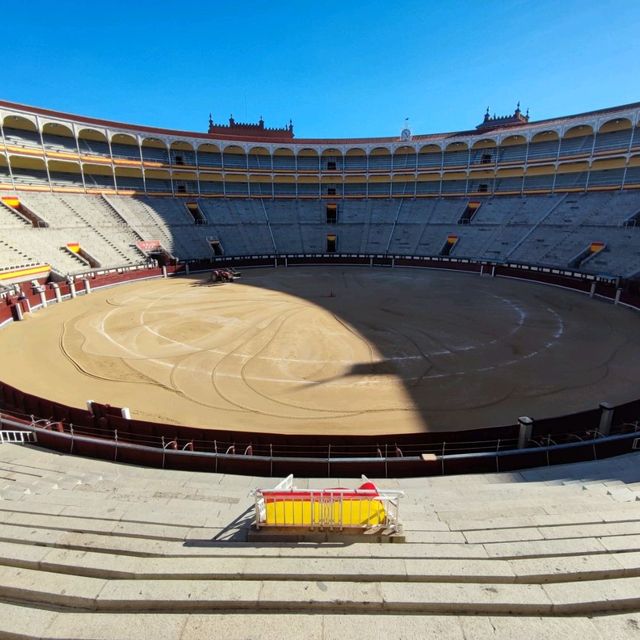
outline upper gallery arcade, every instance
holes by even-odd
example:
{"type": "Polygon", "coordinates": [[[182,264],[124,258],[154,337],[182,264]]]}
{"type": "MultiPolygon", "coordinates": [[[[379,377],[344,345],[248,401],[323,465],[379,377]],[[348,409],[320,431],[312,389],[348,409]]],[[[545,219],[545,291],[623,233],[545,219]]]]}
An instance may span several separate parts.
{"type": "Polygon", "coordinates": [[[216,124],[210,119],[208,133],[177,131],[105,121],[0,101],[0,188],[132,193],[141,192],[172,195],[290,197],[371,197],[542,192],[640,187],[640,103],[548,120],[531,121],[517,109],[511,116],[486,116],[475,130],[414,136],[407,131],[396,137],[337,139],[294,138],[292,122],[282,128],[266,128],[262,119],[256,124],[237,123],[231,118],[228,126],[216,124]]]}

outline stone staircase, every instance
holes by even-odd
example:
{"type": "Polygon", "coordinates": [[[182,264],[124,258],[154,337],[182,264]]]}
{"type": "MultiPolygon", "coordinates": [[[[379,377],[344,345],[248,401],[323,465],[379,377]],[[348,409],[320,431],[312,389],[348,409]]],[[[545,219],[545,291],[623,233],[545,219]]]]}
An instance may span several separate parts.
{"type": "Polygon", "coordinates": [[[26,226],[32,226],[31,222],[19,212],[6,204],[0,199],[0,228],[22,228],[26,226]]]}
{"type": "Polygon", "coordinates": [[[20,248],[16,247],[13,243],[8,242],[2,238],[0,238],[0,267],[16,267],[25,266],[33,264],[37,264],[37,260],[36,260],[26,253],[20,248]]]}
{"type": "MultiPolygon", "coordinates": [[[[83,211],[81,206],[74,202],[70,202],[64,198],[60,198],[60,202],[75,214],[94,235],[102,241],[104,248],[108,248],[110,255],[107,261],[117,264],[133,264],[135,259],[114,242],[108,233],[108,229],[98,227],[92,223],[85,211],[83,211]]],[[[122,230],[127,229],[127,234],[132,234],[131,230],[124,226],[122,230]]],[[[140,253],[139,250],[135,249],[136,253],[140,253]]],[[[98,203],[100,200],[95,199],[98,203]]],[[[133,242],[133,236],[131,238],[133,242]]]]}
{"type": "MultiPolygon", "coordinates": [[[[526,637],[637,638],[640,633],[640,473],[637,454],[579,465],[530,470],[520,473],[378,481],[381,486],[405,490],[400,512],[407,540],[405,544],[295,544],[246,542],[254,508],[249,489],[274,485],[273,479],[147,469],[55,454],[24,446],[2,445],[0,457],[0,638],[201,638],[352,638],[381,633],[396,638],[505,638],[526,637]]],[[[296,480],[300,488],[337,486],[336,479],[296,480]]]]}

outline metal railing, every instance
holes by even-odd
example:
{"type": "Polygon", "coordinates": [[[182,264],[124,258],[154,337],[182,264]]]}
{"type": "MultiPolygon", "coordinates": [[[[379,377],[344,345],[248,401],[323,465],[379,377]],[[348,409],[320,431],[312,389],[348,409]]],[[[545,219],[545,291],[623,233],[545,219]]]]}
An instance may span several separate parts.
{"type": "Polygon", "coordinates": [[[37,434],[33,431],[27,431],[19,430],[15,431],[7,430],[0,430],[0,444],[14,443],[21,444],[32,442],[37,442],[37,434]]]}
{"type": "Polygon", "coordinates": [[[591,439],[567,438],[567,443],[542,445],[532,440],[525,449],[504,449],[496,447],[492,450],[445,453],[384,458],[368,455],[335,458],[314,456],[308,452],[292,456],[272,454],[241,453],[234,450],[197,450],[171,439],[164,448],[147,439],[144,444],[120,439],[116,430],[108,437],[87,434],[71,425],[45,420],[26,420],[0,413],[0,432],[7,429],[33,433],[39,445],[75,455],[87,445],[94,449],[97,445],[103,453],[96,457],[115,461],[119,460],[164,468],[197,468],[204,471],[274,476],[274,470],[284,470],[291,466],[308,469],[315,477],[350,476],[355,469],[372,468],[383,477],[395,476],[402,467],[401,475],[415,476],[512,470],[514,469],[565,463],[575,461],[573,455],[582,450],[581,460],[593,460],[629,452],[638,447],[640,428],[639,422],[625,424],[620,427],[621,431],[612,435],[595,437],[591,439]],[[518,458],[517,467],[510,466],[509,461],[518,458]]]}

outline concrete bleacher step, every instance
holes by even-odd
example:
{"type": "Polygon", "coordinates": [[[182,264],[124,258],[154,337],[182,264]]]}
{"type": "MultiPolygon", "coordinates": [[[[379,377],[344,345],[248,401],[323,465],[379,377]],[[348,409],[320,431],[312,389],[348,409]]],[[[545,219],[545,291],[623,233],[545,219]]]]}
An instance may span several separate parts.
{"type": "MultiPolygon", "coordinates": [[[[412,529],[406,524],[406,537],[409,542],[423,544],[485,544],[553,540],[582,539],[640,535],[640,521],[636,520],[600,523],[528,527],[519,527],[454,531],[437,531],[412,529]]],[[[4,524],[19,527],[50,529],[65,531],[80,531],[102,535],[117,535],[123,537],[137,537],[153,540],[184,540],[194,536],[204,539],[208,536],[212,538],[219,534],[225,527],[221,523],[216,526],[168,524],[155,522],[151,523],[140,520],[126,520],[95,516],[90,518],[65,514],[46,514],[4,511],[4,524]]],[[[245,538],[248,527],[249,518],[243,526],[245,538]]],[[[205,525],[212,521],[204,520],[205,525]]]]}
{"type": "Polygon", "coordinates": [[[144,557],[88,550],[54,548],[14,542],[0,542],[0,566],[21,568],[105,579],[152,580],[283,580],[288,581],[423,582],[433,583],[448,582],[492,584],[542,584],[640,577],[640,552],[625,552],[550,558],[478,559],[387,557],[383,548],[375,549],[372,556],[352,557],[327,557],[327,553],[305,557],[305,573],[300,573],[300,558],[286,556],[286,549],[279,547],[279,554],[255,557],[256,548],[244,546],[225,555],[194,557],[144,557]]]}
{"type": "Polygon", "coordinates": [[[609,613],[613,611],[634,611],[640,607],[640,578],[617,578],[606,580],[536,584],[483,584],[464,582],[405,582],[299,581],[294,583],[277,580],[129,580],[115,579],[109,580],[14,567],[0,567],[0,599],[52,606],[66,609],[111,612],[164,612],[185,613],[201,611],[300,612],[363,613],[382,610],[386,613],[447,614],[561,615],[609,613]]]}
{"type": "Polygon", "coordinates": [[[535,515],[522,517],[514,516],[507,516],[496,518],[474,520],[473,518],[456,517],[445,520],[449,529],[465,531],[503,529],[526,527],[575,525],[586,524],[597,524],[607,522],[621,522],[640,521],[640,509],[634,505],[621,505],[618,509],[610,511],[586,512],[535,515]]]}
{"type": "Polygon", "coordinates": [[[37,527],[30,525],[0,524],[0,541],[53,547],[62,549],[85,550],[109,554],[166,557],[216,557],[227,556],[240,557],[247,554],[247,550],[260,550],[260,555],[299,558],[326,557],[329,553],[341,558],[365,558],[378,557],[401,558],[483,559],[490,558],[514,559],[523,558],[548,558],[603,554],[611,552],[640,552],[640,535],[614,535],[598,537],[506,541],[482,543],[429,543],[409,542],[398,545],[385,545],[384,553],[374,544],[356,544],[340,546],[314,545],[269,545],[257,546],[246,543],[246,531],[240,530],[194,528],[185,530],[180,540],[173,535],[162,539],[156,527],[148,538],[144,533],[146,526],[129,523],[134,531],[133,535],[118,523],[101,533],[84,531],[86,523],[78,519],[70,529],[51,527],[37,527]]]}
{"type": "MultiPolygon", "coordinates": [[[[627,456],[605,464],[550,470],[531,470],[519,474],[391,480],[380,480],[380,486],[405,490],[400,512],[407,541],[403,544],[258,544],[245,541],[253,516],[252,487],[274,485],[273,479],[155,470],[52,454],[25,447],[9,446],[0,450],[0,466],[7,479],[0,500],[0,637],[79,638],[173,637],[278,638],[284,637],[361,638],[363,629],[384,630],[395,637],[494,638],[544,637],[623,638],[640,634],[640,508],[624,494],[638,491],[637,456],[627,456]]],[[[299,487],[351,485],[352,481],[299,479],[299,487]]]]}
{"type": "Polygon", "coordinates": [[[450,640],[509,640],[515,638],[564,638],[579,637],[583,640],[622,640],[635,637],[640,626],[640,616],[632,614],[621,614],[598,617],[527,617],[495,616],[389,615],[380,620],[369,614],[275,614],[255,613],[247,621],[242,614],[226,613],[164,614],[69,612],[29,608],[25,605],[0,603],[0,617],[6,621],[6,627],[11,638],[26,638],[37,637],[43,640],[138,640],[143,637],[180,640],[198,640],[209,637],[222,637],[226,640],[301,638],[308,640],[361,640],[364,630],[383,625],[383,629],[392,629],[394,637],[406,640],[422,640],[426,637],[443,638],[450,640]]]}

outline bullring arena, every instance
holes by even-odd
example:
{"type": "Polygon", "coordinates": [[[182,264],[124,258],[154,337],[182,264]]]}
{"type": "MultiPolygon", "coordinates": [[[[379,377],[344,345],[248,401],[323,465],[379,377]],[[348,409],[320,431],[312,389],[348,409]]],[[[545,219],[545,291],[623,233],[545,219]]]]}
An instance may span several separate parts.
{"type": "Polygon", "coordinates": [[[380,434],[459,430],[511,424],[520,414],[544,418],[591,408],[594,397],[618,404],[634,399],[640,370],[640,323],[637,313],[561,289],[473,275],[403,268],[333,267],[292,267],[285,269],[247,269],[234,284],[210,283],[208,274],[135,284],[104,290],[30,317],[28,322],[0,333],[0,348],[13,365],[3,376],[4,382],[57,402],[84,408],[87,399],[127,407],[141,420],[208,428],[292,434],[380,434]],[[58,382],[32,374],[46,361],[49,376],[58,382]]]}
{"type": "Polygon", "coordinates": [[[61,639],[192,638],[346,640],[371,636],[410,639],[637,638],[640,630],[640,186],[640,102],[536,122],[518,106],[510,116],[485,115],[475,129],[423,136],[405,127],[399,136],[351,139],[296,138],[292,123],[282,128],[210,118],[207,132],[187,132],[115,122],[0,101],[0,637],[61,639]]]}

